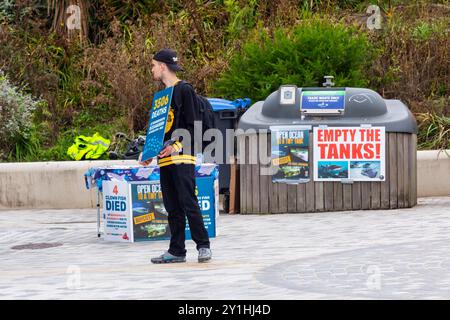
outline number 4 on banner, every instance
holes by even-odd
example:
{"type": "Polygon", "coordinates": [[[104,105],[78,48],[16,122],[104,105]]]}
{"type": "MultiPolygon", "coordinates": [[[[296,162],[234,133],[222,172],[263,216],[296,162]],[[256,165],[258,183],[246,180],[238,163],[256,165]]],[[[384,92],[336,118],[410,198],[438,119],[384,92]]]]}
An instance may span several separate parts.
{"type": "Polygon", "coordinates": [[[116,196],[118,193],[118,188],[116,184],[113,189],[113,192],[116,196]]]}

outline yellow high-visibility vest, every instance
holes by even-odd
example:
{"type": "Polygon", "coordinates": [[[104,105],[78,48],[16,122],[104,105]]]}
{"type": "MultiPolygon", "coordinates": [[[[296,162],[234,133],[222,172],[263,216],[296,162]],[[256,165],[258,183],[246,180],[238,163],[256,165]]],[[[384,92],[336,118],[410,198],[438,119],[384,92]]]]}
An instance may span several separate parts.
{"type": "Polygon", "coordinates": [[[92,159],[97,159],[101,157],[101,155],[107,151],[110,144],[110,140],[104,138],[97,132],[92,136],[88,136],[80,135],[75,138],[75,143],[67,149],[67,153],[71,158],[75,160],[92,159]]]}

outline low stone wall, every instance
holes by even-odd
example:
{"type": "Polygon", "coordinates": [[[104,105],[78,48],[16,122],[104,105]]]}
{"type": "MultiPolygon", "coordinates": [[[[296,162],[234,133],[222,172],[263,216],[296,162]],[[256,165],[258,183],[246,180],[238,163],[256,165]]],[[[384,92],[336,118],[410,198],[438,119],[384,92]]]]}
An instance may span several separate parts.
{"type": "Polygon", "coordinates": [[[138,164],[136,160],[118,161],[103,161],[72,161],[50,162],[12,163],[0,163],[0,209],[13,208],[45,208],[50,209],[95,208],[97,201],[97,189],[86,189],[84,174],[90,167],[110,165],[138,164]]]}
{"type": "MultiPolygon", "coordinates": [[[[86,190],[84,174],[90,167],[110,165],[138,165],[137,161],[131,160],[124,161],[77,161],[55,162],[11,163],[0,163],[0,209],[20,209],[31,208],[52,209],[95,208],[97,201],[97,189],[86,190]]],[[[450,158],[444,152],[432,151],[418,151],[417,156],[418,197],[437,196],[450,196],[450,158]]]]}
{"type": "Polygon", "coordinates": [[[418,188],[418,197],[441,196],[450,196],[450,156],[450,150],[447,150],[447,154],[443,151],[439,152],[439,151],[432,150],[430,151],[419,151],[417,157],[417,168],[418,174],[417,178],[418,188]]]}

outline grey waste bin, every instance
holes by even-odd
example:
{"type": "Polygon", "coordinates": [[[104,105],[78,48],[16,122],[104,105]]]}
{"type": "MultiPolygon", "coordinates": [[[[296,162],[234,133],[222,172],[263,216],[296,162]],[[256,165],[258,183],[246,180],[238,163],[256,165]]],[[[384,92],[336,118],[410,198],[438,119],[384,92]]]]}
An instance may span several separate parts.
{"type": "Polygon", "coordinates": [[[311,212],[368,209],[390,209],[411,207],[417,204],[416,160],[417,128],[415,119],[407,107],[401,101],[384,99],[377,93],[372,90],[363,88],[338,88],[334,87],[308,88],[298,88],[290,85],[293,94],[286,94],[284,85],[278,90],[272,93],[265,100],[254,103],[239,120],[237,133],[238,161],[240,168],[240,213],[260,213],[311,212]],[[270,134],[262,135],[258,130],[267,130],[274,125],[280,126],[305,125],[310,126],[309,137],[313,141],[313,128],[318,127],[347,127],[376,126],[385,128],[385,176],[384,181],[352,181],[352,179],[344,179],[340,181],[316,181],[312,176],[314,170],[313,143],[309,143],[309,161],[310,179],[308,183],[289,184],[272,182],[272,176],[260,173],[270,165],[260,163],[259,157],[253,156],[261,151],[270,157],[271,142],[270,134]],[[331,90],[343,92],[344,107],[333,114],[310,113],[302,109],[302,93],[313,92],[325,92],[331,90]],[[265,150],[261,150],[262,140],[266,140],[268,146],[265,150]]]}
{"type": "MultiPolygon", "coordinates": [[[[224,195],[223,203],[225,212],[229,212],[229,191],[231,171],[230,164],[230,157],[234,157],[236,153],[235,149],[236,149],[234,138],[234,131],[236,128],[239,117],[243,114],[250,103],[250,99],[247,98],[243,99],[237,99],[233,101],[219,98],[208,98],[209,102],[210,102],[214,112],[216,128],[220,130],[224,138],[223,149],[223,159],[216,158],[219,164],[219,193],[224,195]],[[228,135],[227,129],[231,131],[228,135]]],[[[213,160],[205,158],[205,162],[213,162],[213,160]]]]}

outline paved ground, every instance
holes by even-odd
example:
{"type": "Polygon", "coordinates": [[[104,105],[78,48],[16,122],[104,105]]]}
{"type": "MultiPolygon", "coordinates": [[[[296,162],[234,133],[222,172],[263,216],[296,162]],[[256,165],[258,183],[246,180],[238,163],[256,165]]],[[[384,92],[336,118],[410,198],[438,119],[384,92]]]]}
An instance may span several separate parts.
{"type": "Polygon", "coordinates": [[[160,254],[167,247],[167,241],[124,244],[107,242],[96,237],[96,210],[44,210],[0,211],[0,299],[341,299],[450,299],[450,198],[419,198],[419,205],[412,209],[304,214],[290,214],[263,216],[247,215],[220,215],[220,235],[212,241],[214,260],[207,264],[197,264],[195,244],[188,240],[188,263],[173,265],[153,265],[149,263],[150,257],[160,254]],[[22,249],[20,245],[50,243],[58,246],[48,248],[22,249]]]}

